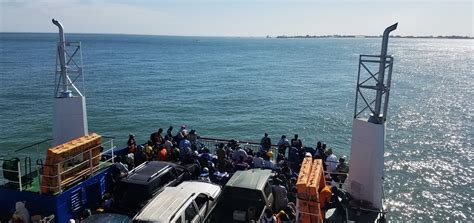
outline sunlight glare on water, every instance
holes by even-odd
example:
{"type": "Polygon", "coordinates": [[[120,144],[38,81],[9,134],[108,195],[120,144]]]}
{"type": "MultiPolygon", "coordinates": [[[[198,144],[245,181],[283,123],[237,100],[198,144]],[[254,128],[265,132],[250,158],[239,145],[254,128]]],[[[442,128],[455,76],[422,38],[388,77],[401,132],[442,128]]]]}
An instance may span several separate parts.
{"type": "MultiPolygon", "coordinates": [[[[139,141],[145,141],[153,130],[186,124],[202,135],[258,141],[267,131],[275,143],[283,133],[288,136],[298,133],[306,146],[314,146],[318,140],[326,142],[338,156],[349,155],[355,89],[359,54],[376,54],[380,52],[380,39],[282,39],[104,35],[86,35],[72,34],[66,36],[70,40],[82,40],[89,125],[89,131],[116,137],[119,145],[123,145],[129,133],[134,133],[139,141]]],[[[473,206],[474,153],[473,148],[474,48],[471,40],[409,39],[390,39],[389,53],[394,55],[394,66],[388,116],[385,155],[385,181],[386,203],[389,220],[448,221],[474,219],[473,206]]],[[[2,86],[0,90],[0,151],[6,151],[51,137],[52,101],[56,34],[10,34],[0,33],[0,74],[2,86]]]]}

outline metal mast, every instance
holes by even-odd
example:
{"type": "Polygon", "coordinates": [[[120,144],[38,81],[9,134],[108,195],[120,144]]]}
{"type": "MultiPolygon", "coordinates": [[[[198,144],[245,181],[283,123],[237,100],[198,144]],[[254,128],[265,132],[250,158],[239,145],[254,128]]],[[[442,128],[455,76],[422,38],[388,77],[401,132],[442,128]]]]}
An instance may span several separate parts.
{"type": "Polygon", "coordinates": [[[390,88],[393,62],[393,57],[387,54],[388,41],[390,32],[391,32],[397,28],[398,22],[384,29],[382,46],[380,55],[360,55],[359,62],[358,82],[357,83],[354,117],[355,119],[368,107],[371,113],[368,121],[375,124],[382,124],[386,121],[390,88]],[[372,95],[362,89],[375,90],[375,99],[369,102],[367,98],[372,95]],[[360,96],[365,103],[364,107],[360,108],[358,106],[358,99],[360,96]],[[373,63],[378,64],[378,72],[373,73],[374,68],[367,64],[373,63]],[[369,75],[361,81],[361,70],[369,75]],[[373,84],[367,83],[371,80],[373,84]],[[387,75],[385,75],[388,68],[387,75]],[[373,106],[374,101],[375,105],[373,106]]]}
{"type": "Polygon", "coordinates": [[[84,86],[83,82],[82,69],[82,57],[81,46],[80,42],[66,42],[64,32],[63,25],[58,21],[52,18],[52,23],[58,27],[59,31],[59,41],[57,45],[56,75],[55,80],[56,87],[55,90],[55,97],[66,98],[73,97],[74,95],[71,89],[75,91],[78,96],[83,96],[81,92],[77,88],[74,83],[78,83],[77,82],[81,76],[82,78],[82,86],[84,86]]]}

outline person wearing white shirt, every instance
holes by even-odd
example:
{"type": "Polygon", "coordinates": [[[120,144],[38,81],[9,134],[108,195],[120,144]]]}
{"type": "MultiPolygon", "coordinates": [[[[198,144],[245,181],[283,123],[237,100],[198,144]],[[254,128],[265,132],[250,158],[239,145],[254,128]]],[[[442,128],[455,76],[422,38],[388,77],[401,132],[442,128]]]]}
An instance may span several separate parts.
{"type": "Polygon", "coordinates": [[[327,172],[331,173],[335,172],[336,168],[338,163],[337,158],[333,153],[331,148],[330,148],[326,150],[325,153],[327,156],[325,163],[327,167],[327,172]]]}

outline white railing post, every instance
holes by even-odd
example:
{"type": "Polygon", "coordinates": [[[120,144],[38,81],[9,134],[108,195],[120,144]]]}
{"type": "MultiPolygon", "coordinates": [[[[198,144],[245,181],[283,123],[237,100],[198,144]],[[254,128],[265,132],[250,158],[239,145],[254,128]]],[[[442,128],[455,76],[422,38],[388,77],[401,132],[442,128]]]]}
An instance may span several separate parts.
{"type": "Polygon", "coordinates": [[[111,139],[110,142],[111,142],[111,146],[110,144],[112,158],[111,159],[112,163],[114,163],[114,151],[113,140],[115,139],[111,139]]]}
{"type": "Polygon", "coordinates": [[[90,160],[89,158],[90,168],[90,172],[92,175],[93,171],[93,162],[92,149],[89,149],[89,156],[90,160]]]}
{"type": "Polygon", "coordinates": [[[20,170],[21,166],[21,162],[17,162],[18,174],[19,184],[19,188],[21,192],[22,190],[22,183],[21,168],[20,170]]]}
{"type": "Polygon", "coordinates": [[[42,176],[40,174],[40,169],[37,165],[37,169],[36,172],[37,170],[38,183],[39,193],[42,194],[41,186],[42,176]]]}
{"type": "Polygon", "coordinates": [[[58,187],[60,193],[61,191],[61,176],[60,167],[60,163],[58,163],[57,166],[57,173],[56,177],[57,175],[58,187]]]}

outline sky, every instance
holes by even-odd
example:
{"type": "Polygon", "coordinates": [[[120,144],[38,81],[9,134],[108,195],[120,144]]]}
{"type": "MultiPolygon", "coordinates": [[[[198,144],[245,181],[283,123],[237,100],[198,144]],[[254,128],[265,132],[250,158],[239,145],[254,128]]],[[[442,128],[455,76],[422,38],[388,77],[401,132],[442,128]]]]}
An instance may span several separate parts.
{"type": "Polygon", "coordinates": [[[346,35],[380,35],[384,28],[398,21],[399,25],[394,35],[451,35],[474,36],[474,5],[472,0],[371,0],[367,1],[351,0],[338,1],[332,0],[315,0],[311,1],[285,0],[159,0],[152,1],[140,0],[133,1],[115,0],[0,0],[0,32],[57,32],[57,28],[50,23],[52,18],[58,19],[69,33],[100,33],[205,36],[236,36],[323,35],[339,34],[346,35]]]}

